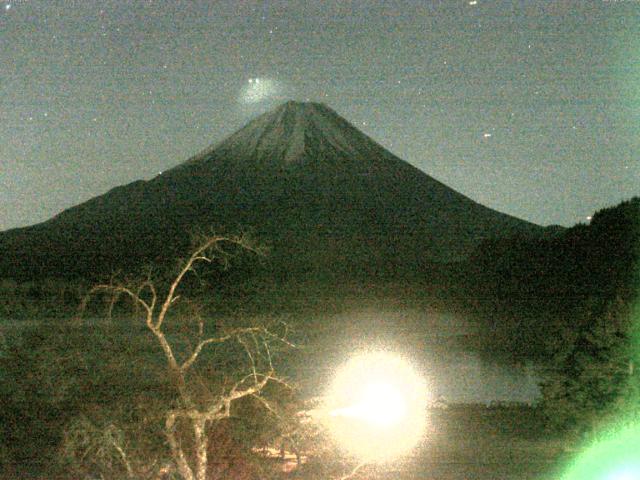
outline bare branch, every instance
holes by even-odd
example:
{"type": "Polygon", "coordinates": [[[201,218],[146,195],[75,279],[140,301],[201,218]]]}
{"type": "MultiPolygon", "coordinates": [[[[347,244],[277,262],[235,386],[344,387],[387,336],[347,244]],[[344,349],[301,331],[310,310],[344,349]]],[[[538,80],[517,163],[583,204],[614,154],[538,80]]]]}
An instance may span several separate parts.
{"type": "Polygon", "coordinates": [[[146,311],[148,316],[153,313],[150,305],[145,302],[140,296],[125,286],[117,284],[98,284],[89,291],[83,299],[81,306],[81,312],[83,312],[92,296],[99,292],[106,292],[115,295],[125,294],[133,300],[135,304],[141,305],[146,311]]]}
{"type": "Polygon", "coordinates": [[[255,333],[259,333],[263,335],[267,335],[274,338],[287,343],[286,341],[272,334],[262,327],[245,327],[231,330],[228,331],[227,334],[221,337],[211,337],[199,342],[194,350],[187,360],[184,361],[180,367],[180,370],[185,371],[196,361],[202,350],[206,346],[210,344],[224,343],[235,336],[245,349],[252,362],[255,360],[249,352],[246,345],[242,339],[242,335],[250,334],[251,335],[255,335],[255,333]]]}
{"type": "Polygon", "coordinates": [[[180,369],[183,372],[187,370],[197,359],[202,350],[206,345],[214,343],[222,343],[232,338],[232,335],[227,335],[223,337],[209,338],[199,342],[194,350],[188,359],[181,364],[180,369]]]}
{"type": "Polygon", "coordinates": [[[339,478],[341,479],[338,480],[348,480],[354,478],[354,477],[358,472],[358,471],[366,465],[368,465],[364,462],[360,462],[351,472],[339,478]]]}
{"type": "Polygon", "coordinates": [[[176,359],[170,344],[168,342],[164,334],[161,330],[157,329],[152,324],[148,326],[152,332],[156,337],[164,353],[170,368],[173,373],[178,375],[177,379],[180,385],[178,385],[184,400],[188,400],[188,396],[184,387],[184,377],[176,359]]]}
{"type": "Polygon", "coordinates": [[[149,276],[146,280],[141,283],[138,288],[136,293],[139,298],[141,298],[142,293],[146,289],[150,291],[151,295],[151,302],[149,306],[152,311],[154,310],[156,305],[157,297],[156,289],[154,284],[149,276]]]}
{"type": "Polygon", "coordinates": [[[250,378],[253,378],[253,373],[247,375],[237,382],[226,397],[226,401],[229,403],[243,397],[256,394],[262,390],[266,386],[268,382],[275,379],[274,372],[270,371],[268,374],[258,374],[259,377],[263,377],[262,380],[253,383],[252,385],[241,390],[237,390],[250,378]]]}
{"type": "Polygon", "coordinates": [[[156,328],[160,328],[165,318],[167,312],[174,299],[175,291],[180,284],[185,274],[190,271],[196,262],[201,261],[211,262],[212,258],[203,254],[221,241],[229,241],[233,243],[238,243],[226,237],[220,236],[211,236],[197,248],[183,265],[178,274],[170,286],[169,291],[163,303],[155,325],[156,328]]]}
{"type": "Polygon", "coordinates": [[[239,334],[238,339],[238,341],[243,347],[250,361],[252,373],[254,378],[254,382],[257,382],[257,377],[256,366],[254,358],[251,352],[243,338],[239,334]]]}
{"type": "Polygon", "coordinates": [[[110,322],[111,321],[113,317],[112,316],[114,307],[121,295],[121,293],[117,293],[113,295],[112,294],[107,313],[107,318],[110,322]]]}
{"type": "Polygon", "coordinates": [[[213,258],[210,258],[203,255],[201,255],[196,257],[195,257],[192,259],[194,264],[195,263],[199,261],[202,261],[207,263],[211,263],[213,260],[213,258]]]}
{"type": "Polygon", "coordinates": [[[269,366],[271,371],[274,371],[274,368],[272,362],[271,354],[270,350],[269,345],[266,341],[263,340],[264,347],[266,352],[268,363],[269,366]]]}
{"type": "Polygon", "coordinates": [[[270,403],[262,396],[256,394],[252,394],[251,396],[262,404],[265,408],[267,410],[275,416],[275,417],[280,418],[280,415],[270,403]]]}
{"type": "Polygon", "coordinates": [[[264,335],[273,339],[280,343],[292,348],[298,348],[298,346],[293,343],[286,338],[288,331],[288,325],[284,322],[279,322],[285,325],[285,334],[281,336],[275,334],[269,330],[264,328],[261,330],[264,335]]]}
{"type": "Polygon", "coordinates": [[[111,441],[113,446],[117,451],[126,470],[128,478],[133,479],[134,477],[134,473],[125,451],[115,439],[116,438],[112,438],[111,441]]]}

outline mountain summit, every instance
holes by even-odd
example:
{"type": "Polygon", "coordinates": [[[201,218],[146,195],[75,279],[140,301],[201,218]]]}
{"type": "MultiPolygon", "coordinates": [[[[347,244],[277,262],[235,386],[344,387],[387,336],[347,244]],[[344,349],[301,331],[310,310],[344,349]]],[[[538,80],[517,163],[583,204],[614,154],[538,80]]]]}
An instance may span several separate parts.
{"type": "Polygon", "coordinates": [[[481,206],[393,155],[325,105],[290,101],[254,119],[227,139],[149,181],[138,181],[115,189],[68,210],[41,224],[0,234],[0,249],[7,254],[0,261],[0,276],[32,277],[46,275],[109,273],[113,269],[166,260],[184,251],[188,244],[190,231],[206,229],[229,232],[249,229],[272,247],[271,262],[277,270],[287,272],[317,270],[376,273],[419,269],[420,264],[462,259],[484,239],[502,236],[538,234],[543,228],[481,206]]]}
{"type": "Polygon", "coordinates": [[[352,126],[335,112],[323,104],[288,101],[279,107],[258,117],[218,145],[191,160],[192,163],[205,158],[214,151],[221,155],[232,153],[236,156],[250,158],[259,162],[268,159],[286,164],[301,161],[305,153],[322,152],[331,155],[342,153],[352,156],[368,155],[368,138],[352,126]]]}

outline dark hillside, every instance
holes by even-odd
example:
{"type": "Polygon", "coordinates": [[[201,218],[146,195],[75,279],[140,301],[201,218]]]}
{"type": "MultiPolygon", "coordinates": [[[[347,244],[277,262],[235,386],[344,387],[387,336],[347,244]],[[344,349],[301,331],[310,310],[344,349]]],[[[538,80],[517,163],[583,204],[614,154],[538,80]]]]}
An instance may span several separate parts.
{"type": "Polygon", "coordinates": [[[191,231],[213,229],[219,232],[251,231],[272,248],[271,267],[287,275],[306,270],[374,275],[423,271],[426,264],[462,259],[484,239],[517,235],[540,235],[542,228],[484,207],[453,190],[391,154],[323,104],[289,102],[261,116],[218,145],[151,180],[133,182],[67,210],[43,224],[0,233],[0,277],[21,279],[68,276],[94,276],[147,263],[167,262],[186,249],[191,231]]]}
{"type": "Polygon", "coordinates": [[[489,335],[512,341],[490,342],[516,354],[544,354],[552,327],[558,325],[573,325],[604,314],[614,301],[628,306],[639,291],[638,271],[640,256],[640,198],[634,198],[615,207],[604,209],[594,214],[589,225],[579,224],[552,237],[525,240],[505,239],[484,242],[467,265],[470,270],[467,287],[471,313],[485,328],[489,335]]]}

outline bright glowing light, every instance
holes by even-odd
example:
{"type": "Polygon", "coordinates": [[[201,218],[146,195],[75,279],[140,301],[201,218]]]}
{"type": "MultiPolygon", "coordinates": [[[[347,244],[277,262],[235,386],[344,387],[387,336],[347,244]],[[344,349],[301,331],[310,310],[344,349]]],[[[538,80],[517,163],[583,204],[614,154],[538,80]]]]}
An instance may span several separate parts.
{"type": "Polygon", "coordinates": [[[250,78],[244,88],[240,96],[240,102],[246,104],[250,104],[259,102],[270,99],[280,94],[281,88],[276,81],[266,78],[250,78]]]}
{"type": "Polygon", "coordinates": [[[407,453],[419,442],[423,435],[426,421],[427,391],[425,383],[401,357],[384,352],[375,352],[356,356],[339,370],[327,396],[328,426],[333,435],[345,449],[367,462],[383,462],[407,453]]]}
{"type": "Polygon", "coordinates": [[[356,404],[343,408],[336,409],[331,412],[331,416],[341,416],[359,419],[382,427],[388,427],[398,423],[406,416],[407,412],[406,404],[400,393],[394,386],[384,383],[374,383],[369,385],[362,391],[362,395],[356,404]]]}
{"type": "Polygon", "coordinates": [[[587,447],[572,464],[561,480],[640,480],[640,460],[637,449],[640,444],[640,425],[634,425],[609,433],[600,440],[587,447]]]}
{"type": "Polygon", "coordinates": [[[626,467],[613,472],[607,476],[605,480],[636,480],[640,479],[640,467],[626,467]]]}

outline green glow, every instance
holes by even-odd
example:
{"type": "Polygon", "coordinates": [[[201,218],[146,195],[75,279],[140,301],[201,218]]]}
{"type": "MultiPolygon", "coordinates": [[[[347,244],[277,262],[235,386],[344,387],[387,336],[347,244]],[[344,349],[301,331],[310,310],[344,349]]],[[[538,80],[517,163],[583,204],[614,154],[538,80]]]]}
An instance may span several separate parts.
{"type": "Polygon", "coordinates": [[[640,244],[637,240],[640,236],[640,224],[636,223],[631,235],[636,242],[634,256],[636,265],[629,265],[632,270],[632,286],[636,288],[629,313],[630,340],[628,354],[628,381],[622,397],[611,413],[619,415],[617,419],[606,433],[600,434],[598,439],[587,446],[570,464],[561,478],[563,480],[640,480],[640,244]]]}
{"type": "Polygon", "coordinates": [[[640,480],[640,424],[635,424],[609,434],[589,447],[574,461],[561,480],[640,480]]]}

